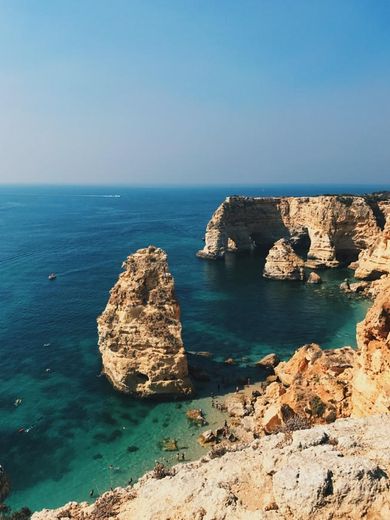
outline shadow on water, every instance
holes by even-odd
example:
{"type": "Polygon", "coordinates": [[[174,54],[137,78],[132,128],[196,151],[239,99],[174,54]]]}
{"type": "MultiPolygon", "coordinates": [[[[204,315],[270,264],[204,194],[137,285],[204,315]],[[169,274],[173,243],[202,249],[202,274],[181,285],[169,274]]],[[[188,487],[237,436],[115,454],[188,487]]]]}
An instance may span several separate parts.
{"type": "Polygon", "coordinates": [[[208,357],[189,353],[188,356],[189,369],[194,385],[196,393],[196,397],[200,398],[215,395],[229,393],[235,391],[238,386],[241,389],[244,385],[249,384],[257,383],[264,380],[270,373],[265,369],[248,364],[242,364],[242,360],[236,359],[234,364],[227,364],[223,362],[214,360],[208,357]]]}

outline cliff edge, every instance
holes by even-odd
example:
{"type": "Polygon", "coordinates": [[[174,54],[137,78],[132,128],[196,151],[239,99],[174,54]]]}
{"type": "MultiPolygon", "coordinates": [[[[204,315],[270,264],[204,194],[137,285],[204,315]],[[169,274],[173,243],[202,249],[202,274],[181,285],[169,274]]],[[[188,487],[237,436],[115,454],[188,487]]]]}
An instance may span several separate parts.
{"type": "Polygon", "coordinates": [[[277,434],[254,441],[248,445],[236,447],[225,453],[211,453],[199,461],[176,466],[168,473],[153,471],[147,474],[132,488],[119,488],[106,493],[92,505],[71,503],[57,510],[45,510],[33,515],[32,520],[57,520],[63,518],[75,520],[195,520],[273,520],[286,519],[312,520],[379,518],[390,518],[390,488],[389,484],[390,464],[390,439],[388,433],[390,426],[390,416],[378,416],[361,419],[344,419],[327,426],[317,426],[312,429],[277,434]]]}
{"type": "Polygon", "coordinates": [[[287,238],[307,253],[307,267],[333,267],[356,260],[360,252],[370,247],[381,232],[382,206],[385,202],[377,203],[373,195],[369,201],[363,196],[345,196],[330,195],[310,197],[275,197],[271,198],[234,196],[227,197],[214,213],[206,228],[204,248],[198,252],[198,257],[212,259],[222,258],[227,252],[247,251],[255,246],[268,250],[278,239],[287,238]]]}

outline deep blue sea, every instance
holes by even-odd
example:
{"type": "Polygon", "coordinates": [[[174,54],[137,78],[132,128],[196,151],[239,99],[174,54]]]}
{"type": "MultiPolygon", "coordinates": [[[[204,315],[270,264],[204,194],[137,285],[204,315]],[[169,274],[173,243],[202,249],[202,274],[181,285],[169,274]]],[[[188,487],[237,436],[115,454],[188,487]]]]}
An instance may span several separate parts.
{"type": "MultiPolygon", "coordinates": [[[[202,237],[211,214],[227,195],[307,195],[319,193],[358,193],[386,188],[382,186],[294,186],[179,188],[74,187],[24,187],[2,186],[0,190],[0,224],[1,236],[0,259],[0,459],[11,479],[12,493],[7,503],[14,508],[27,506],[34,510],[58,506],[70,500],[87,500],[91,488],[96,494],[138,477],[163,457],[173,463],[176,457],[161,451],[160,441],[164,437],[175,437],[188,460],[203,453],[196,440],[200,430],[188,424],[184,411],[193,406],[203,406],[213,426],[219,418],[211,407],[209,395],[224,373],[227,391],[245,371],[245,366],[268,352],[277,352],[285,358],[302,344],[315,341],[327,348],[355,344],[355,325],[365,314],[368,302],[351,299],[339,292],[338,285],[347,273],[342,270],[330,270],[320,273],[326,282],[320,286],[266,280],[261,277],[263,259],[256,253],[216,262],[200,260],[194,254],[203,246],[202,237]],[[144,402],[116,393],[103,377],[97,377],[101,368],[97,344],[96,318],[102,311],[127,255],[151,243],[167,250],[182,312],[184,342],[188,351],[209,351],[213,354],[212,367],[214,378],[210,385],[199,386],[199,397],[191,401],[164,403],[144,402]],[[226,368],[222,360],[232,356],[240,362],[238,367],[226,368]],[[52,270],[58,274],[58,279],[50,283],[47,277],[52,270]],[[19,406],[14,405],[16,399],[23,400],[19,406]]],[[[252,380],[264,375],[251,371],[252,380]]]]}

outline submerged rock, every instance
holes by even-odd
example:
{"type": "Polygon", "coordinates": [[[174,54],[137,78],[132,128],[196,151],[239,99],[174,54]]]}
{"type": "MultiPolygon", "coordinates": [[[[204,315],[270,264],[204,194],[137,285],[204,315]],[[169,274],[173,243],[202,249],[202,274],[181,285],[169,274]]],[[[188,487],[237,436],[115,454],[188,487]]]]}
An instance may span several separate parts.
{"type": "Polygon", "coordinates": [[[9,495],[10,491],[10,486],[8,478],[6,473],[3,467],[0,464],[0,502],[1,502],[9,495]]]}
{"type": "Polygon", "coordinates": [[[180,309],[175,295],[173,278],[168,269],[167,256],[164,250],[150,246],[129,256],[123,264],[124,271],[111,291],[109,300],[103,314],[98,318],[99,348],[102,355],[103,371],[116,389],[122,392],[144,397],[168,395],[187,395],[191,393],[192,387],[188,373],[187,359],[181,336],[180,309]]]}
{"type": "Polygon", "coordinates": [[[178,447],[176,439],[166,438],[160,442],[161,448],[164,451],[170,452],[174,451],[178,451],[178,447]]]}
{"type": "Polygon", "coordinates": [[[294,251],[288,240],[281,238],[283,239],[278,240],[270,250],[266,259],[263,273],[263,277],[281,280],[304,280],[304,262],[294,251]]]}
{"type": "Polygon", "coordinates": [[[191,410],[187,410],[186,415],[187,418],[191,421],[197,424],[201,425],[205,425],[208,423],[207,422],[201,409],[189,409],[191,410]]]}

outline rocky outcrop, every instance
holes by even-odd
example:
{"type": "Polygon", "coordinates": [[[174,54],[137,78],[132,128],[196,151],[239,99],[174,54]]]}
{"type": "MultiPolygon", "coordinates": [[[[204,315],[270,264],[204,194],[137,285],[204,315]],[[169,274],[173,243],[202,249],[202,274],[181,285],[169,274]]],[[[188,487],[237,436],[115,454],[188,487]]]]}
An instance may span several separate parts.
{"type": "Polygon", "coordinates": [[[150,246],[129,256],[123,265],[124,271],[111,291],[109,300],[103,313],[98,319],[99,345],[103,363],[103,371],[116,389],[122,392],[134,394],[143,397],[170,395],[185,395],[191,393],[191,383],[188,376],[188,365],[181,335],[180,310],[175,295],[173,278],[168,269],[166,253],[161,249],[150,246]]]}
{"type": "Polygon", "coordinates": [[[372,246],[366,250],[362,251],[359,256],[355,273],[355,277],[368,280],[378,279],[382,274],[390,274],[390,201],[386,203],[382,201],[381,205],[381,209],[385,218],[385,223],[383,231],[378,235],[376,240],[372,246]]]}
{"type": "Polygon", "coordinates": [[[390,518],[390,487],[389,483],[390,467],[390,415],[360,419],[339,420],[331,425],[318,426],[312,429],[277,434],[253,441],[250,445],[233,448],[229,451],[212,452],[199,461],[175,466],[172,471],[152,471],[133,487],[115,489],[104,494],[93,505],[71,503],[60,509],[52,511],[45,510],[33,515],[32,520],[56,520],[63,518],[74,520],[93,520],[102,519],[131,520],[135,519],[152,520],[253,520],[257,519],[272,520],[287,519],[312,520],[380,518],[390,518]]]}
{"type": "Polygon", "coordinates": [[[369,248],[381,230],[377,222],[381,209],[375,201],[370,199],[370,204],[364,197],[352,196],[286,197],[278,198],[248,197],[233,196],[227,198],[215,212],[207,225],[204,248],[197,253],[199,257],[213,259],[220,258],[230,251],[245,251],[257,246],[268,250],[279,238],[287,238],[303,248],[307,248],[308,267],[335,267],[342,261],[356,260],[360,251],[369,248]]]}
{"type": "Polygon", "coordinates": [[[280,359],[278,355],[275,353],[271,353],[265,356],[255,363],[257,367],[258,366],[267,369],[273,369],[280,363],[280,359]]]}
{"type": "Polygon", "coordinates": [[[310,344],[299,348],[289,361],[280,363],[274,368],[278,380],[268,385],[263,395],[258,396],[254,404],[254,429],[259,434],[270,433],[283,427],[295,417],[306,420],[308,424],[332,422],[337,418],[350,416],[351,410],[351,391],[352,369],[355,355],[355,351],[348,347],[332,350],[322,350],[317,344],[310,344]]]}
{"type": "Polygon", "coordinates": [[[280,280],[298,280],[302,281],[304,278],[304,262],[294,251],[288,240],[282,238],[276,242],[270,250],[267,257],[263,272],[263,277],[280,280]]]}
{"type": "Polygon", "coordinates": [[[358,353],[354,368],[352,386],[352,414],[356,416],[379,413],[390,413],[390,278],[382,280],[382,288],[373,305],[369,310],[364,320],[357,326],[357,333],[358,353]]]}
{"type": "Polygon", "coordinates": [[[322,279],[321,278],[317,273],[313,272],[311,272],[308,277],[307,282],[309,284],[320,284],[322,283],[322,279]]]}

